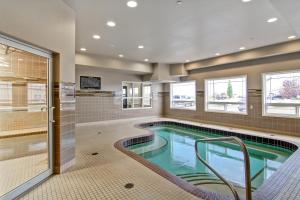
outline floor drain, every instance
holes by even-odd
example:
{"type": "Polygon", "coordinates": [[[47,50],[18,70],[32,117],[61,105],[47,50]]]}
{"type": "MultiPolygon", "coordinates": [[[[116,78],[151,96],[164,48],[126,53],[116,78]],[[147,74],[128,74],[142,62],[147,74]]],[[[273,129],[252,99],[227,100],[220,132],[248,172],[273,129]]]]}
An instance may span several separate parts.
{"type": "Polygon", "coordinates": [[[90,154],[92,155],[98,155],[98,153],[96,152],[94,153],[90,154]]]}
{"type": "Polygon", "coordinates": [[[130,189],[134,187],[134,184],[132,183],[127,183],[127,185],[126,183],[124,187],[127,189],[130,189]]]}
{"type": "Polygon", "coordinates": [[[98,135],[103,133],[99,131],[98,134],[98,135]]]}

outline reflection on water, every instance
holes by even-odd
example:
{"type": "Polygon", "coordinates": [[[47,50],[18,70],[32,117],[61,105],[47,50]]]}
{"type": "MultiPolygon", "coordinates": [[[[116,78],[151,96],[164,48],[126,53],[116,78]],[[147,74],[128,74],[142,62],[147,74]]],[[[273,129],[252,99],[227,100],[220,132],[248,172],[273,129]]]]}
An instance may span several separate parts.
{"type": "MultiPolygon", "coordinates": [[[[148,152],[141,154],[146,159],[160,166],[171,173],[176,174],[202,172],[211,173],[196,157],[194,146],[195,140],[205,137],[217,137],[207,132],[196,132],[192,130],[182,130],[176,127],[176,129],[163,127],[159,128],[152,128],[156,135],[156,137],[162,137],[168,141],[167,145],[154,152],[148,152]]],[[[239,146],[233,143],[215,142],[213,143],[199,143],[199,152],[203,158],[223,176],[228,180],[242,186],[244,185],[244,168],[243,153],[239,150],[239,146]]],[[[279,148],[251,142],[246,142],[250,156],[251,168],[252,186],[256,188],[260,186],[263,182],[273,174],[288,157],[293,152],[279,148]]],[[[142,146],[143,144],[132,146],[133,149],[142,146]]]]}

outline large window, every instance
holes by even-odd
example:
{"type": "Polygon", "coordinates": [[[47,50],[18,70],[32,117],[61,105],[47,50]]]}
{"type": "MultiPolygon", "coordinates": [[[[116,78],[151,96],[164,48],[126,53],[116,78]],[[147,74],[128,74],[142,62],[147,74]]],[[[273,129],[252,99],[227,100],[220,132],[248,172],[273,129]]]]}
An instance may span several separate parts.
{"type": "Polygon", "coordinates": [[[123,109],[128,109],[147,108],[151,108],[152,106],[152,87],[151,83],[133,82],[123,82],[122,85],[122,95],[123,109]]]}
{"type": "Polygon", "coordinates": [[[224,112],[242,114],[247,114],[247,76],[237,76],[239,77],[222,78],[205,80],[205,110],[207,111],[220,112],[224,112]]]}
{"type": "Polygon", "coordinates": [[[170,88],[170,107],[172,108],[179,109],[183,109],[196,110],[196,90],[195,81],[188,81],[190,82],[175,83],[171,83],[170,88]]]}
{"type": "Polygon", "coordinates": [[[267,73],[263,75],[263,115],[272,116],[300,117],[299,111],[300,109],[300,71],[295,71],[291,72],[285,72],[267,73]]]}

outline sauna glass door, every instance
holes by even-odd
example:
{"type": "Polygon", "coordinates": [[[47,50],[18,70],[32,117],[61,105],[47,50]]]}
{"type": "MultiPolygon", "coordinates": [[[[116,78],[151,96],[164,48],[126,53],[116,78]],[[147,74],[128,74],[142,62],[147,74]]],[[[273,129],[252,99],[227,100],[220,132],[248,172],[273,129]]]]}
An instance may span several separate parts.
{"type": "Polygon", "coordinates": [[[0,36],[0,198],[10,199],[17,196],[48,176],[52,173],[52,126],[49,121],[53,116],[52,112],[51,89],[51,55],[48,53],[3,36],[0,36]]]}

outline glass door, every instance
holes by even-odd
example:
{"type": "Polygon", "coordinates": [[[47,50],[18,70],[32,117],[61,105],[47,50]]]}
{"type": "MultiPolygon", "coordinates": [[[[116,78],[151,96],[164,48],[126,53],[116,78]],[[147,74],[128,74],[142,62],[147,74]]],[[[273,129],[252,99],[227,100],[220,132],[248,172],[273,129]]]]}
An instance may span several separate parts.
{"type": "Polygon", "coordinates": [[[0,35],[0,199],[11,199],[19,195],[53,173],[52,159],[52,125],[50,121],[53,121],[53,112],[51,90],[51,77],[52,62],[50,53],[19,42],[0,35]]]}

